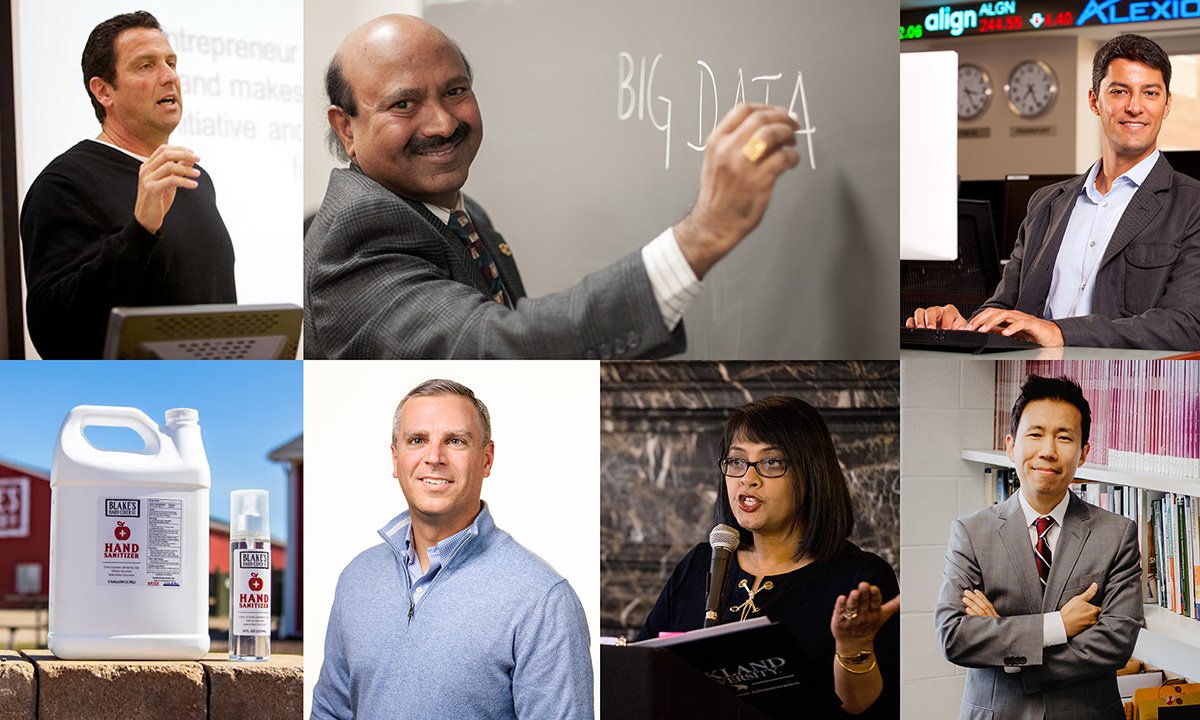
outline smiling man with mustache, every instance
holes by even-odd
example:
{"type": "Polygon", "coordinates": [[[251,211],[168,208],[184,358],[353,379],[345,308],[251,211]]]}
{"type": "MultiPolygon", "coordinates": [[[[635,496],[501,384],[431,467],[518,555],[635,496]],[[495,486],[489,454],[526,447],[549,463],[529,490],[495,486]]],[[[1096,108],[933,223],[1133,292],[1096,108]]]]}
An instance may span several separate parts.
{"type": "Polygon", "coordinates": [[[1081,346],[1192,350],[1200,346],[1200,182],[1173,170],[1157,148],[1157,136],[1171,109],[1171,61],[1161,47],[1145,37],[1129,34],[1112,39],[1095,54],[1088,103],[1101,124],[1101,159],[1084,175],[1040,189],[1031,199],[1011,257],[993,296],[968,320],[952,305],[918,308],[906,322],[909,327],[964,329],[1015,336],[1046,346],[1081,346]]]}
{"type": "Polygon", "coordinates": [[[325,198],[305,237],[305,353],[308,358],[570,357],[613,358],[662,357],[684,349],[683,311],[701,290],[700,279],[760,223],[778,176],[796,165],[795,134],[799,127],[783,108],[739,104],[722,120],[709,140],[697,202],[687,217],[643,247],[564,292],[528,299],[510,246],[493,227],[485,211],[460,192],[483,138],[483,123],[473,90],[471,69],[462,51],[435,27],[413,16],[389,15],[369,22],[346,37],[326,71],[330,149],[351,166],[332,171],[325,198]]]}
{"type": "Polygon", "coordinates": [[[169,144],[170,135],[182,118],[182,98],[175,54],[157,20],[147,12],[136,12],[116,16],[97,25],[87,39],[82,58],[83,80],[102,131],[97,138],[82,141],[52,161],[32,184],[22,207],[21,225],[28,295],[26,310],[30,335],[43,358],[100,358],[110,311],[115,306],[181,305],[236,302],[233,245],[216,206],[213,183],[190,149],[169,144]]]}

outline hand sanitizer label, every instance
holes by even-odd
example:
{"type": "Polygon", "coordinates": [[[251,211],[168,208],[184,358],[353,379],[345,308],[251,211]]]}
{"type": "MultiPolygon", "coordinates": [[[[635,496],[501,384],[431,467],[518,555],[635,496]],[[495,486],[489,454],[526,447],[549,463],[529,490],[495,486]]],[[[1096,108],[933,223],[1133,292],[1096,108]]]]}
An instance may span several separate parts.
{"type": "Polygon", "coordinates": [[[96,551],[98,555],[96,583],[102,586],[158,587],[181,587],[183,574],[182,542],[183,532],[184,500],[179,497],[100,497],[97,531],[98,536],[96,551]]]}
{"type": "Polygon", "coordinates": [[[236,549],[233,555],[233,564],[231,581],[233,585],[232,599],[234,604],[233,609],[231,635],[269,636],[271,629],[270,606],[271,581],[270,550],[236,549]]]}

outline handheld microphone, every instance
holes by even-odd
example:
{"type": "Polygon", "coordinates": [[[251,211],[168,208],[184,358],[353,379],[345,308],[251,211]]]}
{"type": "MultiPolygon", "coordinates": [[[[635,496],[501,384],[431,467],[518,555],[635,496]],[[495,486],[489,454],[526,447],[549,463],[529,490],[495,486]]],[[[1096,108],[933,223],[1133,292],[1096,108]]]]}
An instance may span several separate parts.
{"type": "Polygon", "coordinates": [[[719,611],[722,591],[730,560],[740,541],[740,536],[737,530],[725,524],[717,524],[711,532],[709,539],[712,553],[703,627],[707,628],[718,624],[719,611]]]}

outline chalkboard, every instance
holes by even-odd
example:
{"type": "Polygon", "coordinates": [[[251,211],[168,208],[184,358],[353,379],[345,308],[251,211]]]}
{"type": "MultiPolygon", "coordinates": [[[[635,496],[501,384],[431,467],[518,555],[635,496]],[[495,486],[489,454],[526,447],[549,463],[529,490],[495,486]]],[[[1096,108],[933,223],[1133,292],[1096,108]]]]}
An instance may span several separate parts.
{"type": "Polygon", "coordinates": [[[739,99],[790,106],[801,119],[800,165],[780,179],[763,224],[705,278],[705,290],[684,316],[689,342],[686,359],[840,359],[895,358],[898,353],[898,44],[895,6],[873,0],[591,0],[479,0],[427,7],[426,17],[460,44],[472,64],[485,130],[483,143],[464,191],[481,203],[513,247],[529,294],[536,296],[570,287],[586,274],[634,250],[684,216],[698,193],[703,143],[718,119],[739,99]]]}

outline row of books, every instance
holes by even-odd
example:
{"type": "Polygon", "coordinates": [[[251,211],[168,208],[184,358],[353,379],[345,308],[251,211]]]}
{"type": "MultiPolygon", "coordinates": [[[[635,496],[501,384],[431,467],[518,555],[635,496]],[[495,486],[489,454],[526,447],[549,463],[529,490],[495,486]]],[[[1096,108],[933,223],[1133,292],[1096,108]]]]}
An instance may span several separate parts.
{"type": "Polygon", "coordinates": [[[1151,500],[1148,528],[1143,541],[1143,553],[1147,571],[1148,601],[1190,618],[1200,618],[1200,527],[1197,523],[1197,515],[1200,510],[1200,498],[1173,493],[1164,493],[1161,498],[1151,500]]]}
{"type": "MultiPolygon", "coordinates": [[[[1073,484],[1070,489],[1081,499],[1095,506],[1124,516],[1135,522],[1140,522],[1145,490],[1095,482],[1073,484]]],[[[1004,502],[1018,490],[1020,485],[1015,469],[1006,467],[986,467],[984,471],[984,483],[986,500],[991,503],[1004,502]]]]}
{"type": "Polygon", "coordinates": [[[1125,471],[1153,473],[1200,479],[1200,362],[1163,362],[1144,360],[1084,361],[1030,361],[996,362],[995,447],[1002,450],[1010,430],[1011,410],[1019,394],[1021,385],[1029,375],[1069,378],[1080,385],[1091,409],[1090,452],[1087,463],[1125,471]]]}

